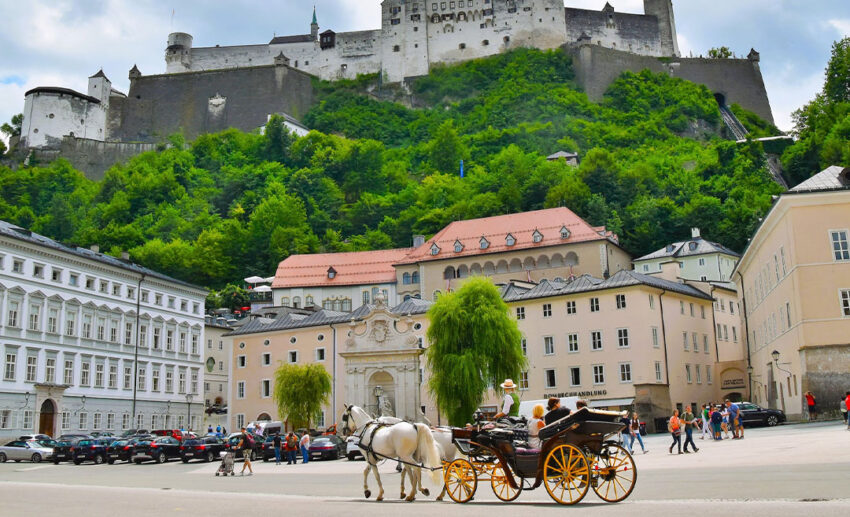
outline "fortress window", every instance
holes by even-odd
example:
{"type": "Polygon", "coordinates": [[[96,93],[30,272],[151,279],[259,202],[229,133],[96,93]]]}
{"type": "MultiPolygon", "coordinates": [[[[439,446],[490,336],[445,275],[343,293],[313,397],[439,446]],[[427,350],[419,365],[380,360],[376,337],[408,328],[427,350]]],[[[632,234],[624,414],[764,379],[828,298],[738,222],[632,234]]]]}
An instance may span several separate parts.
{"type": "Polygon", "coordinates": [[[437,9],[437,3],[432,3],[432,11],[436,11],[437,9]]]}
{"type": "Polygon", "coordinates": [[[464,43],[460,43],[459,45],[459,49],[462,50],[466,48],[466,44],[464,43]]]}
{"type": "Polygon", "coordinates": [[[510,38],[509,36],[505,36],[503,39],[504,43],[507,44],[510,42],[510,38]]]}
{"type": "Polygon", "coordinates": [[[391,8],[391,14],[396,15],[394,14],[398,14],[401,10],[401,8],[400,6],[396,6],[391,8]]]}
{"type": "Polygon", "coordinates": [[[431,18],[431,23],[439,23],[441,20],[439,14],[433,14],[431,18]]]}
{"type": "Polygon", "coordinates": [[[456,4],[453,0],[451,3],[450,1],[450,9],[454,9],[456,8],[456,4]]]}
{"type": "Polygon", "coordinates": [[[400,52],[400,47],[399,45],[395,45],[394,47],[393,45],[393,52],[400,52]]]}
{"type": "Polygon", "coordinates": [[[306,61],[304,62],[305,66],[309,66],[309,61],[306,61]]]}
{"type": "Polygon", "coordinates": [[[400,19],[398,18],[394,18],[392,19],[391,20],[391,25],[396,25],[400,24],[400,19]]]}
{"type": "Polygon", "coordinates": [[[446,8],[446,2],[441,2],[440,8],[442,9],[440,10],[445,10],[446,8]]]}
{"type": "Polygon", "coordinates": [[[52,119],[56,116],[52,113],[48,115],[48,118],[52,119]]]}
{"type": "Polygon", "coordinates": [[[512,7],[508,8],[508,13],[516,13],[517,11],[516,7],[512,7]]]}
{"type": "Polygon", "coordinates": [[[459,6],[460,8],[464,8],[465,4],[464,0],[460,0],[459,2],[459,6]]]}
{"type": "Polygon", "coordinates": [[[417,14],[413,14],[410,19],[412,20],[410,21],[416,22],[421,21],[421,15],[417,14]]]}
{"type": "MultiPolygon", "coordinates": [[[[482,41],[482,46],[488,46],[489,44],[489,40],[486,40],[486,39],[482,41]]],[[[481,28],[484,28],[484,24],[482,24],[481,28]]]]}

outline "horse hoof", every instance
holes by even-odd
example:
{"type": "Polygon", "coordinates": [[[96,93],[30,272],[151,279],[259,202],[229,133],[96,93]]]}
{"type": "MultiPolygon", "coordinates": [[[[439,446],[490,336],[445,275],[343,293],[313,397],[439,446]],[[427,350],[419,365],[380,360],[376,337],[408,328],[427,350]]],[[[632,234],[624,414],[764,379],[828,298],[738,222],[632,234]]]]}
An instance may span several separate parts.
{"type": "Polygon", "coordinates": [[[404,499],[406,498],[406,494],[403,492],[401,492],[400,497],[400,499],[404,499]]]}
{"type": "Polygon", "coordinates": [[[413,496],[406,498],[405,501],[410,502],[411,502],[415,501],[415,497],[411,497],[413,496]]]}
{"type": "Polygon", "coordinates": [[[422,491],[423,495],[427,496],[426,497],[430,495],[430,493],[429,489],[425,488],[422,491]]]}
{"type": "Polygon", "coordinates": [[[371,495],[371,491],[367,490],[364,492],[365,498],[369,499],[371,495]]]}
{"type": "Polygon", "coordinates": [[[381,496],[380,496],[376,498],[376,501],[383,501],[383,497],[381,496]]]}

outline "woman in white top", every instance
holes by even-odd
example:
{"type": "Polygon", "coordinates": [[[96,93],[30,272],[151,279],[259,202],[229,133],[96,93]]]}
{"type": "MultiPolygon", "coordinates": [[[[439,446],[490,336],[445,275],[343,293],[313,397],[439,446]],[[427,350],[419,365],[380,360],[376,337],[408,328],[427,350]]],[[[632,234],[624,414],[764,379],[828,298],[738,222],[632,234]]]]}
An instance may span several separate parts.
{"type": "Polygon", "coordinates": [[[528,425],[529,435],[529,444],[533,450],[541,448],[541,442],[538,436],[539,430],[546,425],[543,420],[544,408],[542,405],[539,404],[534,406],[531,419],[528,425]]]}

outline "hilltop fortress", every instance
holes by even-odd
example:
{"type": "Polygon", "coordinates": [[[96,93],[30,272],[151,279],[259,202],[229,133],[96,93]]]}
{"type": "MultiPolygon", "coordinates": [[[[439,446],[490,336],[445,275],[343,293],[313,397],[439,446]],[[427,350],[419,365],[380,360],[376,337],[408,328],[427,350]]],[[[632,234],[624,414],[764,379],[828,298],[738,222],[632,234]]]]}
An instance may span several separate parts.
{"type": "Polygon", "coordinates": [[[61,155],[95,179],[115,161],[152,148],[169,134],[181,130],[188,139],[230,127],[251,131],[265,124],[272,113],[288,114],[291,129],[304,130],[296,123],[315,102],[313,79],[337,80],[378,73],[384,83],[400,83],[427,74],[434,65],[460,62],[497,54],[516,48],[563,49],[573,55],[577,83],[594,99],[599,99],[610,84],[624,71],[649,69],[707,85],[721,104],[737,103],[772,122],[772,115],[755,50],[745,59],[681,58],[678,47],[672,0],[644,0],[644,15],[619,13],[607,2],[601,11],[564,7],[563,0],[383,0],[381,29],[350,32],[320,31],[315,10],[308,34],[275,37],[265,44],[233,46],[193,47],[193,36],[179,31],[169,35],[165,52],[166,73],[146,76],[135,66],[129,72],[130,88],[127,94],[115,90],[103,70],[90,77],[87,94],[60,87],[38,87],[26,93],[20,149],[43,162],[61,155]]]}

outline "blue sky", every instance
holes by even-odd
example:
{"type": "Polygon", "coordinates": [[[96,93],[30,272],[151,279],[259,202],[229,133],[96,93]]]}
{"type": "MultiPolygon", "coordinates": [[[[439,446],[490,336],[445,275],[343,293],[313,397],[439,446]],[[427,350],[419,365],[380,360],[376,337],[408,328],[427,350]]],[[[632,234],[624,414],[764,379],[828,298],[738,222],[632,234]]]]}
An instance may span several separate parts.
{"type": "MultiPolygon", "coordinates": [[[[102,67],[117,89],[127,91],[127,71],[136,63],[144,75],[164,72],[164,50],[169,31],[185,31],[193,34],[195,46],[266,43],[274,36],[308,32],[314,2],[279,1],[261,2],[242,0],[189,0],[169,2],[150,0],[0,0],[0,20],[4,20],[0,41],[0,122],[23,110],[24,92],[36,86],[61,86],[85,91],[88,77],[102,67]]],[[[673,0],[682,55],[703,55],[710,47],[727,45],[738,55],[746,55],[752,46],[761,53],[761,66],[777,125],[786,130],[791,128],[791,112],[806,103],[820,90],[832,42],[850,34],[850,0],[673,0]]],[[[340,31],[376,28],[380,25],[380,0],[315,0],[320,26],[340,31]]],[[[609,0],[617,11],[641,13],[643,0],[609,0]]],[[[606,0],[567,0],[567,6],[602,10],[606,0]]]]}

